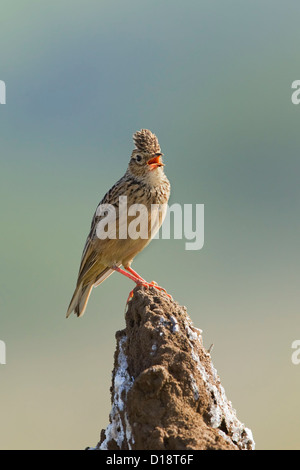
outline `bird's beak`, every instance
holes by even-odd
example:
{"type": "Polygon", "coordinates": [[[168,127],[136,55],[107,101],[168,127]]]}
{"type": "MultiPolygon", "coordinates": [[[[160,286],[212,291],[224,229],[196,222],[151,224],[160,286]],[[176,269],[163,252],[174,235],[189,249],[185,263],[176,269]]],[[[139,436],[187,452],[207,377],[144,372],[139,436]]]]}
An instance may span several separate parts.
{"type": "Polygon", "coordinates": [[[149,168],[154,169],[158,167],[164,166],[164,165],[161,158],[163,154],[162,153],[158,153],[154,155],[156,156],[147,161],[147,164],[151,167],[149,168]]]}

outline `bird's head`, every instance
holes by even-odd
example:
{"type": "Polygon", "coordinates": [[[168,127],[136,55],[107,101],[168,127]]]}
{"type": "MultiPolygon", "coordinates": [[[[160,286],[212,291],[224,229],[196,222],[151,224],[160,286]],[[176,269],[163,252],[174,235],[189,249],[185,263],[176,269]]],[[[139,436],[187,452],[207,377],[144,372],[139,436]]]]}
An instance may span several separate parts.
{"type": "Polygon", "coordinates": [[[135,133],[133,137],[136,147],[132,153],[128,169],[133,176],[144,178],[150,175],[153,180],[153,176],[157,174],[157,177],[163,173],[163,165],[162,158],[163,154],[160,148],[157,137],[150,131],[146,129],[143,129],[135,133]]]}

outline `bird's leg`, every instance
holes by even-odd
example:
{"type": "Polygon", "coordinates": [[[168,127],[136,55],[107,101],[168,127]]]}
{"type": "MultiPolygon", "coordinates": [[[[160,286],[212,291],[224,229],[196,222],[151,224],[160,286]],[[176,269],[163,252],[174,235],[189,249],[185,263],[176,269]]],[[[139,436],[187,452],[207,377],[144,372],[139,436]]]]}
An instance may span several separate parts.
{"type": "MultiPolygon", "coordinates": [[[[124,275],[135,282],[138,285],[142,285],[146,287],[148,287],[148,283],[140,276],[133,270],[130,268],[125,268],[130,272],[128,273],[119,267],[115,266],[113,266],[112,269],[124,275]]],[[[133,290],[131,290],[127,299],[126,305],[130,301],[133,296],[133,290]]]]}
{"type": "Polygon", "coordinates": [[[112,269],[124,275],[135,282],[138,285],[145,285],[145,287],[148,283],[136,273],[132,270],[133,272],[130,274],[119,267],[117,266],[112,266],[112,269]]]}
{"type": "MultiPolygon", "coordinates": [[[[148,287],[148,284],[146,280],[144,279],[136,272],[130,267],[129,266],[124,268],[126,269],[126,270],[138,279],[144,284],[141,284],[148,287]]],[[[127,305],[128,303],[133,297],[133,290],[131,290],[128,297],[127,301],[127,305]]]]}
{"type": "MultiPolygon", "coordinates": [[[[167,290],[162,287],[158,286],[156,282],[154,281],[150,282],[150,283],[146,281],[136,272],[130,267],[125,267],[125,269],[135,277],[139,279],[143,283],[140,285],[143,285],[149,287],[154,287],[159,290],[164,292],[167,296],[171,298],[171,296],[165,291],[167,290]]],[[[132,298],[133,294],[133,291],[131,291],[129,295],[129,299],[132,298]]]]}
{"type": "Polygon", "coordinates": [[[146,279],[144,279],[136,272],[130,267],[129,266],[124,268],[126,269],[126,270],[134,276],[139,279],[145,283],[146,283],[148,282],[144,280],[146,279]]]}
{"type": "MultiPolygon", "coordinates": [[[[112,266],[112,269],[124,275],[135,282],[137,285],[141,285],[145,287],[154,287],[158,290],[165,292],[168,297],[172,298],[166,291],[165,289],[157,285],[157,284],[154,280],[150,283],[145,280],[137,273],[131,268],[129,267],[125,267],[126,271],[125,271],[121,268],[117,266],[112,266]]],[[[133,289],[129,294],[127,301],[128,304],[129,300],[133,297],[133,289]]]]}

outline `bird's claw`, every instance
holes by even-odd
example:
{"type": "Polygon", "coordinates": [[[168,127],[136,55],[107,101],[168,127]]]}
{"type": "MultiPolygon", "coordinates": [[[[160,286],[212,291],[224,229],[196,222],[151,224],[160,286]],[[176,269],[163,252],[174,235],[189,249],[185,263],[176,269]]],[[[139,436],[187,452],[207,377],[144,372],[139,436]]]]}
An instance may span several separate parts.
{"type": "MultiPolygon", "coordinates": [[[[171,295],[167,293],[166,289],[158,285],[156,281],[151,281],[150,283],[141,281],[140,282],[136,282],[136,283],[138,286],[142,286],[146,288],[153,287],[160,291],[164,292],[172,301],[173,299],[171,295]]],[[[134,290],[132,290],[129,294],[127,300],[126,305],[131,301],[134,295],[134,290]]]]}
{"type": "Polygon", "coordinates": [[[158,285],[157,282],[153,281],[152,280],[150,284],[149,282],[149,287],[153,287],[163,292],[171,299],[172,299],[172,296],[171,295],[167,293],[166,289],[158,285]]]}
{"type": "Polygon", "coordinates": [[[126,303],[126,305],[130,302],[133,297],[134,293],[133,295],[133,290],[129,293],[126,303]]]}

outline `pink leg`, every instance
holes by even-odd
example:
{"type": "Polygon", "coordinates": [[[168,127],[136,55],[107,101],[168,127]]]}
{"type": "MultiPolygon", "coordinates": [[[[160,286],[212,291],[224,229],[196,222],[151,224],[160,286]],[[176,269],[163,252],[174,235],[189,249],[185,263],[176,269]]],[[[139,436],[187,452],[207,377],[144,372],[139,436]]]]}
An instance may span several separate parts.
{"type": "MultiPolygon", "coordinates": [[[[136,284],[141,285],[145,285],[148,283],[136,273],[132,270],[130,270],[131,274],[128,273],[119,267],[115,266],[112,266],[112,269],[124,275],[135,282],[136,284]]],[[[130,269],[129,267],[128,271],[130,269]]]]}
{"type": "Polygon", "coordinates": [[[159,290],[166,292],[167,291],[163,288],[157,285],[158,284],[154,281],[153,281],[150,283],[148,282],[143,278],[136,272],[130,267],[126,267],[128,268],[124,268],[128,271],[135,277],[139,279],[143,282],[143,285],[147,285],[149,287],[155,287],[159,290]]]}
{"type": "Polygon", "coordinates": [[[128,267],[124,269],[128,270],[127,271],[131,273],[131,274],[145,283],[146,283],[148,282],[144,280],[146,279],[144,279],[136,272],[130,267],[128,267]]]}
{"type": "MultiPolygon", "coordinates": [[[[142,285],[146,287],[148,287],[147,282],[133,270],[130,268],[126,268],[131,274],[128,273],[119,267],[116,266],[111,268],[115,269],[114,270],[124,275],[135,282],[138,285],[142,285]]],[[[133,296],[133,290],[131,290],[127,299],[127,305],[133,296]]]]}
{"type": "MultiPolygon", "coordinates": [[[[130,267],[124,268],[131,273],[131,274],[139,279],[149,287],[154,287],[166,293],[167,293],[165,289],[157,285],[158,284],[154,281],[150,282],[150,283],[146,281],[137,273],[131,268],[130,267]]],[[[170,297],[171,297],[168,293],[167,295],[170,297]]]]}
{"type": "MultiPolygon", "coordinates": [[[[119,267],[113,265],[112,269],[124,275],[135,282],[137,285],[141,285],[148,288],[150,287],[154,287],[158,290],[165,292],[168,297],[172,299],[171,295],[168,294],[165,289],[157,285],[157,284],[154,280],[150,283],[146,281],[137,273],[131,268],[130,267],[124,268],[127,270],[125,271],[119,267]]],[[[129,300],[133,297],[133,289],[129,294],[127,301],[128,304],[129,300]]]]}

